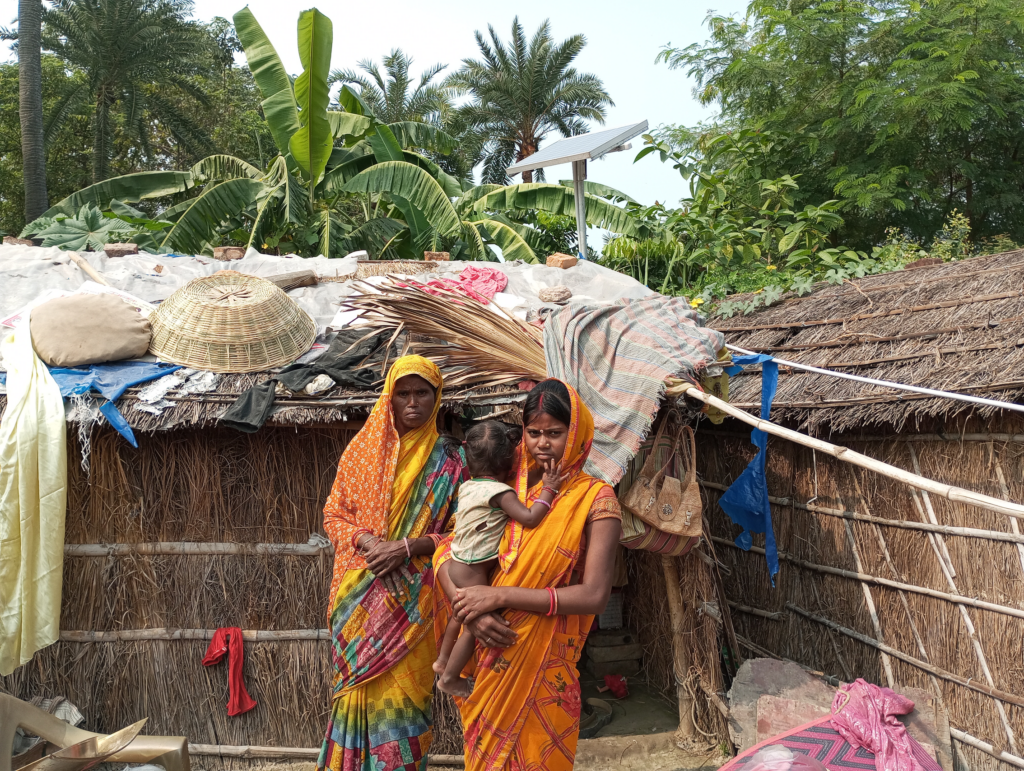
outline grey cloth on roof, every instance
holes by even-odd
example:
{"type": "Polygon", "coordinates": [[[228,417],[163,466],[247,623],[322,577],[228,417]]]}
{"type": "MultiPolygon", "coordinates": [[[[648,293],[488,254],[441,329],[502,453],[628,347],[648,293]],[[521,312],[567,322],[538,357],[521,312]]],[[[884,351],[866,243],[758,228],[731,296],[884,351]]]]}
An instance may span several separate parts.
{"type": "MultiPolygon", "coordinates": [[[[364,360],[378,363],[383,360],[385,346],[391,336],[391,332],[382,332],[365,339],[353,348],[353,344],[366,335],[365,330],[344,330],[335,337],[326,353],[309,364],[295,364],[287,367],[270,379],[251,388],[240,396],[221,418],[220,424],[247,433],[255,433],[266,421],[274,409],[277,383],[281,383],[289,390],[295,392],[301,390],[318,376],[323,374],[329,376],[336,384],[358,390],[370,390],[378,379],[376,367],[356,369],[364,360]]],[[[391,358],[395,357],[393,345],[391,358]]]]}
{"type": "Polygon", "coordinates": [[[33,309],[30,316],[30,327],[33,345],[39,358],[50,367],[69,368],[136,358],[147,354],[151,336],[150,322],[118,296],[106,294],[81,294],[49,300],[33,309]]]}

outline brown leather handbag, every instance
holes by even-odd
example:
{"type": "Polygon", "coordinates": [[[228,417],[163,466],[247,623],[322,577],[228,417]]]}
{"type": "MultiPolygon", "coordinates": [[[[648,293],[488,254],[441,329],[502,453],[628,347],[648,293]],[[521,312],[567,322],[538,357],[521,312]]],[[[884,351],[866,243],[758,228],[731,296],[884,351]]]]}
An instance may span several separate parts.
{"type": "Polygon", "coordinates": [[[691,537],[699,536],[702,530],[700,489],[696,481],[694,432],[688,426],[684,426],[674,442],[672,451],[664,465],[658,469],[655,450],[659,445],[668,421],[664,420],[655,438],[652,451],[633,484],[621,499],[620,503],[638,518],[659,530],[670,534],[691,537]],[[679,447],[682,434],[687,434],[689,439],[689,462],[685,482],[667,473],[679,454],[679,447]]]}

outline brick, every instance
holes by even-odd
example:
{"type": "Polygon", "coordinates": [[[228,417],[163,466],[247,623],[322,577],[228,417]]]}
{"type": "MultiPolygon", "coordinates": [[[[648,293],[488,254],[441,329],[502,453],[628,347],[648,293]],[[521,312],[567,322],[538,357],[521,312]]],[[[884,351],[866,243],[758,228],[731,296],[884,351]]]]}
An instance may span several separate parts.
{"type": "Polygon", "coordinates": [[[638,675],[640,671],[640,662],[636,660],[604,662],[596,662],[591,659],[587,661],[586,669],[594,677],[601,678],[607,675],[620,675],[625,677],[629,677],[638,675]]]}
{"type": "Polygon", "coordinates": [[[567,269],[577,265],[578,257],[567,255],[563,253],[555,253],[548,256],[546,262],[546,266],[567,269]]]}
{"type": "Polygon", "coordinates": [[[29,239],[22,239],[11,236],[5,236],[3,239],[3,245],[14,245],[33,246],[35,245],[33,241],[29,239]]]}
{"type": "Polygon", "coordinates": [[[600,663],[617,661],[636,660],[642,659],[643,649],[639,643],[619,645],[605,647],[592,647],[588,648],[588,655],[593,662],[600,663]]]}
{"type": "Polygon", "coordinates": [[[236,246],[222,246],[214,248],[214,259],[222,261],[230,261],[242,259],[246,251],[244,247],[236,246]]]}
{"type": "Polygon", "coordinates": [[[424,251],[424,261],[450,261],[450,252],[438,252],[424,251]]]}
{"type": "Polygon", "coordinates": [[[125,257],[125,256],[138,254],[139,250],[137,245],[132,243],[110,243],[104,246],[104,251],[109,258],[125,257]]]}

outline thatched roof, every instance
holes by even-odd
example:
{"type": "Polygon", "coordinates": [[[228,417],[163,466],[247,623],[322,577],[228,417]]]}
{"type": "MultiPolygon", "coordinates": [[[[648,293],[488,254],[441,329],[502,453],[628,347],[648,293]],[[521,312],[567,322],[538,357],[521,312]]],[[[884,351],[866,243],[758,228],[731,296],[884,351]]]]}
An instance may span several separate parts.
{"type": "MultiPolygon", "coordinates": [[[[270,372],[222,376],[213,390],[203,393],[181,395],[178,389],[171,389],[164,398],[174,404],[156,415],[138,408],[145,404],[139,400],[139,393],[145,385],[131,388],[117,401],[117,407],[134,431],[149,432],[178,428],[211,428],[240,395],[253,386],[273,376],[270,372]]],[[[358,391],[337,387],[316,396],[300,395],[277,395],[275,409],[266,424],[272,426],[302,426],[335,425],[342,428],[347,421],[362,421],[378,398],[379,392],[358,391]]],[[[475,417],[490,412],[506,421],[520,419],[519,406],[527,395],[513,385],[471,389],[448,389],[443,393],[442,406],[460,416],[472,408],[476,410],[475,417]]],[[[0,391],[0,414],[6,406],[6,394],[0,391]]],[[[76,423],[82,414],[71,412],[69,419],[76,423]]],[[[99,419],[91,414],[93,420],[99,419]]]]}
{"type": "MultiPolygon", "coordinates": [[[[728,343],[796,362],[879,379],[1018,402],[1024,393],[1024,249],[962,261],[915,268],[848,281],[836,286],[824,285],[802,298],[790,293],[772,306],[744,316],[710,319],[710,325],[724,332],[728,343]]],[[[874,425],[900,430],[937,418],[945,419],[971,412],[983,417],[999,410],[938,398],[922,398],[916,394],[782,368],[771,417],[820,435],[874,425]]],[[[730,381],[730,403],[756,412],[760,404],[760,368],[752,368],[730,381]]]]}

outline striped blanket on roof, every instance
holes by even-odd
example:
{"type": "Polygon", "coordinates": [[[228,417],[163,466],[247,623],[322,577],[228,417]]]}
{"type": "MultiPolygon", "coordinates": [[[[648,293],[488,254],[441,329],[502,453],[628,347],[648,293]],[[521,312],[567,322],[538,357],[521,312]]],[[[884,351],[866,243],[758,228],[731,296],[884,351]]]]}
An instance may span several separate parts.
{"type": "Polygon", "coordinates": [[[682,297],[669,297],[657,294],[639,300],[621,300],[611,305],[573,303],[552,314],[545,324],[544,347],[548,375],[573,385],[595,418],[595,441],[584,471],[613,485],[618,482],[649,431],[663,395],[666,379],[675,376],[696,383],[700,373],[717,358],[717,353],[724,345],[724,335],[702,325],[701,318],[682,297]]]}

